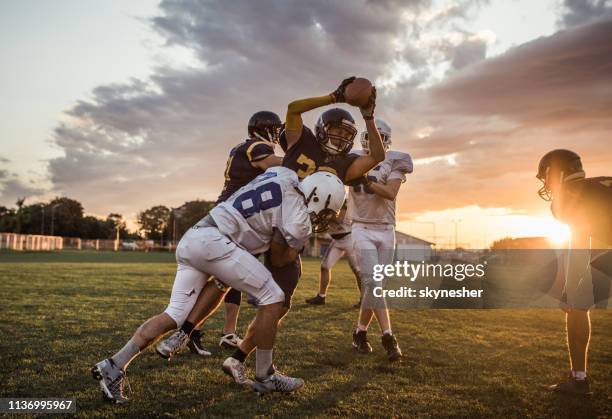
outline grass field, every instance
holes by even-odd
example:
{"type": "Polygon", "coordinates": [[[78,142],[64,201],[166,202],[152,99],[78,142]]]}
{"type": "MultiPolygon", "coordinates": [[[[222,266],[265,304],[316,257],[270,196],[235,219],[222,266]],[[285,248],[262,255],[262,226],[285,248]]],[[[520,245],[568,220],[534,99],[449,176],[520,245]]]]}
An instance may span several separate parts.
{"type": "MultiPolygon", "coordinates": [[[[128,374],[133,394],[128,406],[113,407],[102,402],[98,386],[88,372],[96,361],[114,354],[144,319],[165,309],[175,271],[171,255],[159,254],[67,253],[54,254],[0,253],[0,370],[2,375],[0,397],[74,397],[77,401],[77,413],[81,416],[241,416],[341,416],[582,417],[612,417],[612,310],[594,311],[590,363],[594,395],[589,398],[562,399],[545,392],[543,387],[556,381],[567,369],[562,312],[555,310],[410,310],[393,312],[394,330],[406,356],[402,365],[389,365],[384,358],[375,324],[369,336],[375,351],[370,357],[353,353],[350,344],[357,311],[350,308],[358,296],[345,261],[336,267],[326,307],[306,307],[303,299],[314,294],[317,285],[318,261],[307,259],[292,311],[284,322],[277,341],[275,363],[282,371],[306,379],[305,389],[288,396],[276,394],[261,398],[230,383],[219,367],[226,354],[216,346],[222,322],[221,312],[209,321],[205,340],[216,353],[206,359],[183,353],[168,364],[150,350],[131,364],[128,374]]],[[[242,332],[255,311],[244,304],[240,324],[242,332]]]]}

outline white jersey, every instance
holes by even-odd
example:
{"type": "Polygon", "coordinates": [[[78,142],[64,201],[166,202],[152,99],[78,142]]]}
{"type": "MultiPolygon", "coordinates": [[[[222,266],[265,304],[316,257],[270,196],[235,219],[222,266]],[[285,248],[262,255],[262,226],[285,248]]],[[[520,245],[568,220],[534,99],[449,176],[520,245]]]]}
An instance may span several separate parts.
{"type": "Polygon", "coordinates": [[[225,201],[213,208],[210,213],[220,232],[229,237],[237,244],[254,255],[268,250],[273,234],[273,228],[278,229],[291,248],[301,249],[310,236],[312,231],[310,219],[303,197],[296,189],[300,183],[295,172],[284,167],[272,167],[249,183],[238,190],[225,201]]]}
{"type": "Polygon", "coordinates": [[[332,222],[330,223],[327,231],[332,238],[336,238],[334,236],[344,235],[351,232],[351,227],[350,220],[346,216],[339,222],[332,222]]]}
{"type": "MultiPolygon", "coordinates": [[[[364,185],[357,185],[350,188],[347,216],[352,222],[370,223],[395,225],[395,219],[396,201],[383,198],[364,188],[364,185]]],[[[389,180],[399,179],[404,183],[406,180],[406,174],[412,173],[413,169],[413,165],[411,157],[406,153],[395,151],[387,151],[385,160],[373,169],[368,172],[367,177],[373,182],[386,184],[389,180]]],[[[363,150],[359,150],[355,152],[363,155],[363,150]]]]}

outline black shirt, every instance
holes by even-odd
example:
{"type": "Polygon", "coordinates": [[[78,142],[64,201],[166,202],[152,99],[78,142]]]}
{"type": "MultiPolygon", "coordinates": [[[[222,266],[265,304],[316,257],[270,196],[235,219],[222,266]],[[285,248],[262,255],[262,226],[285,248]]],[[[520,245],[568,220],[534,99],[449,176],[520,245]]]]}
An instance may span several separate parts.
{"type": "Polygon", "coordinates": [[[259,140],[248,139],[237,145],[231,150],[227,161],[225,173],[225,180],[222,192],[218,198],[216,204],[226,200],[236,191],[251,181],[264,171],[251,165],[252,162],[256,162],[274,154],[274,150],[270,144],[259,140]]]}
{"type": "Polygon", "coordinates": [[[597,177],[572,181],[564,184],[560,196],[554,198],[551,209],[555,218],[569,225],[573,231],[578,231],[612,246],[612,177],[597,177]]]}
{"type": "Polygon", "coordinates": [[[296,172],[300,180],[316,171],[326,171],[337,175],[344,183],[347,170],[353,162],[359,156],[354,154],[342,155],[327,155],[321,148],[310,128],[303,126],[301,136],[295,144],[287,151],[287,141],[285,131],[281,132],[280,141],[281,147],[286,154],[283,159],[282,166],[292,169],[296,172]]]}

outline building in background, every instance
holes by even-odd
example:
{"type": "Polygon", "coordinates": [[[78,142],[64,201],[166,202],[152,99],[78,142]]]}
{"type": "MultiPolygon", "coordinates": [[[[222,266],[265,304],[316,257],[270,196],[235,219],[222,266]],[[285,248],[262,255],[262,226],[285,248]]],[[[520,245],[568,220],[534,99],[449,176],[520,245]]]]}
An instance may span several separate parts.
{"type": "MultiPolygon", "coordinates": [[[[419,261],[429,260],[432,255],[432,251],[433,243],[396,230],[396,257],[398,260],[419,261]]],[[[331,242],[331,237],[327,234],[318,234],[311,237],[305,248],[304,255],[315,257],[322,257],[331,242]]]]}

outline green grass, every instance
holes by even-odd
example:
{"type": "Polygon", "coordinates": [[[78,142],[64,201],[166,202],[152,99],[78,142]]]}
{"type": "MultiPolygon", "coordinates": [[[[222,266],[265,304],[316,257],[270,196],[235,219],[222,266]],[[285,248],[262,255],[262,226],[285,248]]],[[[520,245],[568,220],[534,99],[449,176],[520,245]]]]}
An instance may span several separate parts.
{"type": "MultiPolygon", "coordinates": [[[[567,368],[562,312],[554,310],[409,310],[393,312],[394,328],[406,357],[402,365],[389,365],[384,358],[375,324],[369,336],[375,350],[371,356],[359,356],[350,349],[351,335],[357,312],[349,307],[358,299],[346,262],[337,265],[326,307],[306,307],[303,299],[314,294],[317,283],[318,262],[312,259],[304,261],[304,274],[294,300],[294,307],[284,322],[277,341],[275,364],[285,372],[306,379],[305,389],[288,396],[276,394],[261,398],[230,383],[219,367],[226,354],[218,350],[208,359],[182,353],[169,364],[149,350],[131,364],[128,374],[133,393],[128,406],[111,406],[102,402],[98,385],[90,378],[89,369],[95,362],[116,352],[142,321],[166,308],[175,270],[170,254],[164,264],[161,254],[99,253],[0,254],[0,345],[1,397],[76,397],[78,414],[84,416],[237,416],[375,416],[548,417],[553,416],[596,417],[612,416],[612,311],[594,311],[590,363],[594,394],[591,398],[562,399],[545,392],[543,387],[556,381],[567,368]]],[[[211,348],[216,346],[223,318],[220,312],[209,321],[205,341],[211,348]]],[[[240,324],[242,332],[255,311],[244,304],[240,324]]],[[[251,373],[255,359],[248,360],[251,373]]]]}

